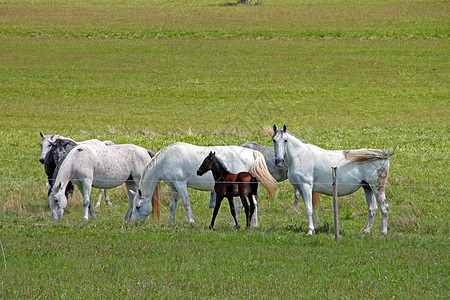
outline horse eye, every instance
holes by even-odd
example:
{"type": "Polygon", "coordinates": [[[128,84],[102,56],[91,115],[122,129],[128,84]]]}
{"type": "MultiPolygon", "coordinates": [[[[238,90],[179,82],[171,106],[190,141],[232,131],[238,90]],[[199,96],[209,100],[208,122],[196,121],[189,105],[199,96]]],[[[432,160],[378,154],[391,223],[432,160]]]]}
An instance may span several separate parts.
{"type": "Polygon", "coordinates": [[[140,210],[138,209],[140,209],[140,205],[139,205],[135,207],[137,208],[136,209],[140,210]]]}
{"type": "Polygon", "coordinates": [[[286,144],[288,140],[286,139],[284,141],[286,144]]]}

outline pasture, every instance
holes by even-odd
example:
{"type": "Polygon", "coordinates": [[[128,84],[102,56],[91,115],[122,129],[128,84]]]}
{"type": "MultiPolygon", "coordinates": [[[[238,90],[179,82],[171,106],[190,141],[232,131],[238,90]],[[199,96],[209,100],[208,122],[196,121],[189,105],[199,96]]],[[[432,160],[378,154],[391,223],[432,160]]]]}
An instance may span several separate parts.
{"type": "MultiPolygon", "coordinates": [[[[256,298],[443,299],[449,298],[449,134],[450,7],[447,1],[383,0],[264,0],[260,5],[242,5],[230,0],[166,1],[15,0],[0,3],[0,245],[0,299],[30,298],[256,298]],[[381,213],[377,213],[371,235],[360,237],[368,214],[363,190],[339,199],[340,242],[334,242],[332,197],[321,196],[321,205],[315,214],[320,227],[314,236],[306,236],[307,220],[303,203],[293,210],[294,191],[288,181],[279,184],[278,196],[271,204],[263,188],[259,193],[259,228],[235,230],[225,204],[217,215],[214,232],[208,229],[212,214],[208,192],[189,191],[196,224],[188,224],[182,204],[177,209],[175,224],[168,224],[170,190],[163,184],[162,220],[131,223],[122,221],[129,204],[124,186],[109,191],[112,206],[103,205],[96,210],[98,220],[82,221],[82,197],[76,189],[61,220],[52,220],[48,206],[45,173],[39,159],[40,130],[45,134],[57,133],[80,141],[94,138],[134,144],[156,152],[178,140],[198,145],[242,145],[250,140],[271,147],[272,124],[287,125],[292,134],[325,149],[379,148],[396,151],[391,160],[386,196],[390,207],[388,236],[380,236],[381,213]]],[[[243,224],[244,212],[238,221],[243,224]]]]}

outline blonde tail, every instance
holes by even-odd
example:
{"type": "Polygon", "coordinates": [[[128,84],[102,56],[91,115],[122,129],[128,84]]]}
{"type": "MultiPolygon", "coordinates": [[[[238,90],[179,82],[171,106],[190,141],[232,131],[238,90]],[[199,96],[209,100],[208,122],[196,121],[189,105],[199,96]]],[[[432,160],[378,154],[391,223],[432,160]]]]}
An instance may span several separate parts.
{"type": "Polygon", "coordinates": [[[152,220],[156,220],[159,221],[160,219],[161,198],[161,183],[159,182],[156,187],[152,197],[152,211],[151,216],[152,220]]]}
{"type": "Polygon", "coordinates": [[[262,184],[267,191],[269,195],[269,201],[273,201],[275,197],[277,189],[277,183],[276,181],[269,172],[263,154],[255,150],[254,153],[255,162],[251,166],[249,172],[257,178],[258,182],[262,184]]]}

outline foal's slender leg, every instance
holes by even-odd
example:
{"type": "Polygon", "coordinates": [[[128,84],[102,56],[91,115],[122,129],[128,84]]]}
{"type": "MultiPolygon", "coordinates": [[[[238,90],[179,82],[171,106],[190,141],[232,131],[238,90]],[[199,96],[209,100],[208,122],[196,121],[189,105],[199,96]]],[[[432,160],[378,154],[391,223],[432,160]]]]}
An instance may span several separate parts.
{"type": "Polygon", "coordinates": [[[213,215],[211,222],[209,226],[210,229],[213,229],[214,227],[215,220],[220,207],[222,201],[224,197],[222,196],[217,195],[216,200],[216,204],[214,208],[213,215]]]}
{"type": "Polygon", "coordinates": [[[376,214],[378,208],[376,202],[375,196],[371,188],[367,185],[363,185],[363,187],[367,204],[368,210],[368,218],[365,226],[363,232],[363,234],[368,234],[370,233],[374,218],[376,214]]]}
{"type": "Polygon", "coordinates": [[[228,197],[228,199],[230,207],[230,211],[233,218],[235,222],[236,226],[237,229],[241,228],[240,227],[237,220],[236,215],[234,204],[234,198],[232,197],[228,197]]]}
{"type": "Polygon", "coordinates": [[[240,197],[242,201],[242,205],[243,204],[246,217],[246,227],[247,229],[250,227],[251,215],[250,217],[249,206],[250,206],[249,202],[253,202],[251,200],[247,198],[247,196],[243,193],[241,193],[240,197]]]}
{"type": "Polygon", "coordinates": [[[255,203],[256,199],[254,199],[255,194],[254,196],[251,192],[247,197],[248,197],[250,201],[249,200],[250,204],[250,214],[249,218],[251,222],[253,220],[252,218],[256,212],[256,207],[255,203]]]}

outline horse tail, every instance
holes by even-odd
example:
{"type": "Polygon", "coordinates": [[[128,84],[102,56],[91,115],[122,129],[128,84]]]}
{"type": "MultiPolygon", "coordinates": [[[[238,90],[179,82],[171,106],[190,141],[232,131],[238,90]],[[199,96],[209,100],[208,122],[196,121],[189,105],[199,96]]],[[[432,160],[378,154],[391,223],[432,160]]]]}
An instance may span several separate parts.
{"type": "Polygon", "coordinates": [[[269,172],[263,154],[257,151],[253,151],[255,162],[251,166],[249,172],[255,176],[256,178],[263,186],[267,191],[269,195],[269,200],[272,201],[274,200],[277,189],[277,182],[269,172]]]}
{"type": "Polygon", "coordinates": [[[161,187],[161,183],[159,181],[156,186],[155,190],[152,197],[152,211],[151,216],[152,220],[154,220],[159,221],[160,219],[161,201],[162,197],[161,187]]]}
{"type": "Polygon", "coordinates": [[[360,163],[364,163],[373,161],[378,160],[388,160],[389,158],[390,157],[394,155],[395,149],[392,152],[390,151],[379,149],[360,149],[358,150],[345,150],[343,151],[345,158],[351,162],[360,163]]]}

